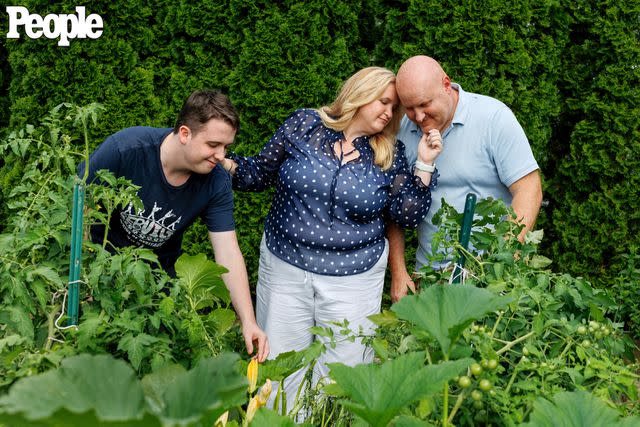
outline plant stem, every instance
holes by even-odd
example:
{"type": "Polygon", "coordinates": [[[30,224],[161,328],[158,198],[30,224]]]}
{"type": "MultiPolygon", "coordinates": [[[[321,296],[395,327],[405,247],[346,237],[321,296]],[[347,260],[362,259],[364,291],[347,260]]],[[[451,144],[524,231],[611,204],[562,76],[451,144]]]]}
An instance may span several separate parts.
{"type": "Polygon", "coordinates": [[[470,259],[480,267],[481,276],[485,275],[483,264],[473,256],[473,254],[464,248],[458,243],[454,247],[461,252],[465,257],[466,259],[470,259]]]}
{"type": "MultiPolygon", "coordinates": [[[[442,417],[443,425],[445,427],[447,427],[449,422],[448,421],[448,389],[449,391],[448,381],[445,381],[443,387],[443,419],[442,417]]],[[[444,356],[444,361],[447,362],[449,358],[447,353],[444,356]]]]}
{"type": "Polygon", "coordinates": [[[511,348],[516,344],[527,339],[528,338],[536,334],[532,331],[514,340],[507,344],[496,352],[497,356],[507,351],[511,348]]]}
{"type": "Polygon", "coordinates": [[[568,341],[565,347],[559,356],[559,358],[563,358],[566,353],[570,348],[573,343],[573,339],[569,337],[567,337],[568,339],[568,341]]]}
{"type": "Polygon", "coordinates": [[[51,175],[47,177],[45,181],[41,186],[35,196],[34,195],[32,201],[28,207],[24,212],[24,217],[26,217],[38,200],[39,196],[43,190],[48,189],[46,190],[50,189],[48,185],[52,177],[52,175],[51,175]]]}
{"type": "Polygon", "coordinates": [[[105,229],[103,239],[102,247],[105,249],[106,249],[106,245],[108,241],[107,238],[110,225],[111,213],[113,211],[109,210],[107,214],[107,220],[105,225],[105,229]]]}
{"type": "Polygon", "coordinates": [[[494,336],[498,326],[504,314],[504,311],[501,311],[492,329],[491,333],[491,337],[493,337],[494,336]]]}
{"type": "Polygon", "coordinates": [[[458,396],[453,408],[448,418],[447,423],[451,423],[452,422],[455,415],[459,409],[463,402],[465,397],[466,397],[466,390],[462,390],[462,391],[458,396]]]}
{"type": "Polygon", "coordinates": [[[443,391],[443,425],[444,427],[448,426],[449,422],[448,417],[448,381],[445,381],[443,391]]]}
{"type": "Polygon", "coordinates": [[[87,125],[85,115],[81,118],[83,130],[85,146],[85,150],[84,154],[85,158],[85,168],[82,180],[85,185],[89,174],[89,142],[87,125]]]}
{"type": "Polygon", "coordinates": [[[52,308],[52,311],[47,314],[48,326],[48,333],[47,338],[45,342],[44,350],[46,351],[50,350],[52,344],[52,340],[48,337],[53,337],[55,333],[55,324],[54,320],[56,316],[59,307],[55,304],[52,308]]]}
{"type": "Polygon", "coordinates": [[[519,371],[519,364],[514,367],[513,373],[510,378],[508,383],[505,389],[505,394],[508,394],[510,389],[512,386],[515,380],[515,378],[517,374],[519,371]]]}

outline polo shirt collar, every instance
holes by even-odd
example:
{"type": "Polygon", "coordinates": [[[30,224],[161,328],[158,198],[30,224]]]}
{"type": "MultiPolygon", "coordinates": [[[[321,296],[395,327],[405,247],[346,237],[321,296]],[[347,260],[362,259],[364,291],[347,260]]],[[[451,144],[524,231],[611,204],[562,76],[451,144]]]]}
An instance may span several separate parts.
{"type": "Polygon", "coordinates": [[[458,90],[459,97],[454,116],[452,120],[452,124],[459,124],[464,125],[468,115],[468,96],[466,92],[462,88],[458,83],[452,83],[452,87],[458,90]]]}

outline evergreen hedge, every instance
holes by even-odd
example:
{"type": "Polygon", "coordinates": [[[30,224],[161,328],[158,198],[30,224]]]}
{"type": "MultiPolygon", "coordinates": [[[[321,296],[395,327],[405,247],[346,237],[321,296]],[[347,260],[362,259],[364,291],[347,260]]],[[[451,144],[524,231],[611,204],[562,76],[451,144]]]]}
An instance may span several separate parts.
{"type": "MultiPolygon", "coordinates": [[[[232,150],[242,154],[256,153],[291,110],[301,107],[317,107],[332,100],[341,82],[360,67],[382,64],[395,70],[408,55],[427,54],[437,58],[454,81],[466,90],[496,97],[511,107],[525,129],[544,175],[545,204],[538,225],[546,230],[546,251],[565,271],[589,277],[604,286],[616,283],[617,294],[638,298],[638,277],[628,273],[621,280],[618,271],[639,258],[640,116],[640,37],[637,26],[640,7],[637,1],[537,0],[462,2],[443,0],[280,1],[242,0],[186,2],[99,0],[87,4],[87,13],[98,13],[104,18],[104,34],[97,40],[73,40],[66,49],[47,39],[0,40],[0,125],[3,131],[38,121],[47,110],[61,102],[102,102],[107,108],[91,137],[94,145],[121,128],[134,125],[171,126],[184,97],[196,88],[217,87],[226,90],[241,113],[241,129],[232,150]]],[[[258,246],[271,194],[236,194],[236,217],[241,244],[253,281],[257,272],[258,246]]],[[[20,1],[22,5],[41,15],[73,12],[76,2],[20,1]]],[[[0,170],[1,192],[9,191],[20,165],[7,158],[0,170]]],[[[190,232],[184,246],[190,251],[209,251],[203,226],[190,232]]],[[[626,304],[627,318],[638,319],[639,307],[626,304]]],[[[636,334],[640,335],[640,323],[635,323],[636,334]]],[[[6,34],[6,19],[0,26],[6,34]]]]}

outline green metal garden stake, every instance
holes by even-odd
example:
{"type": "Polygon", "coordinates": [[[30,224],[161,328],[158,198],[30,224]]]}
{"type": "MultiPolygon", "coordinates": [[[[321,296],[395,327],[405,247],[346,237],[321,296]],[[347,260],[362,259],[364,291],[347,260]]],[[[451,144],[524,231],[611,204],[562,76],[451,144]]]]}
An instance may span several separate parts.
{"type": "Polygon", "coordinates": [[[79,299],[79,281],[81,265],[82,243],[83,237],[82,233],[83,227],[83,216],[85,193],[85,188],[83,183],[76,183],[74,186],[72,216],[71,245],[70,256],[70,266],[67,301],[67,326],[78,325],[79,299]]]}
{"type": "MultiPolygon", "coordinates": [[[[459,242],[462,247],[467,250],[471,233],[471,229],[476,203],[476,195],[473,193],[468,193],[466,197],[463,219],[462,226],[460,231],[459,242]]],[[[462,253],[452,273],[453,277],[453,283],[460,283],[462,278],[466,258],[462,253]]]]}

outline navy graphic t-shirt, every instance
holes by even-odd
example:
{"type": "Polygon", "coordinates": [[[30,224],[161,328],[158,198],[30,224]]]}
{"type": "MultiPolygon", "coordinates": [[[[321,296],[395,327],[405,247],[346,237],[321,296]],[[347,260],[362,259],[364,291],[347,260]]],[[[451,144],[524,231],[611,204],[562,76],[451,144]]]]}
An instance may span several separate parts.
{"type": "MultiPolygon", "coordinates": [[[[124,177],[141,187],[138,194],[144,205],[144,210],[138,211],[131,206],[114,213],[111,218],[108,240],[116,247],[132,245],[150,248],[158,255],[162,267],[171,275],[175,275],[174,264],[181,252],[182,237],[188,226],[200,216],[210,232],[234,231],[233,204],[230,176],[218,165],[208,175],[192,174],[184,184],[176,187],[168,183],[162,169],[160,157],[160,144],[173,130],[169,128],[131,127],[120,131],[108,137],[90,156],[89,182],[93,181],[96,170],[107,169],[115,175],[124,177]]],[[[91,229],[92,241],[102,242],[105,227],[96,226],[91,229]]],[[[77,168],[81,177],[84,172],[84,162],[77,168]]]]}

